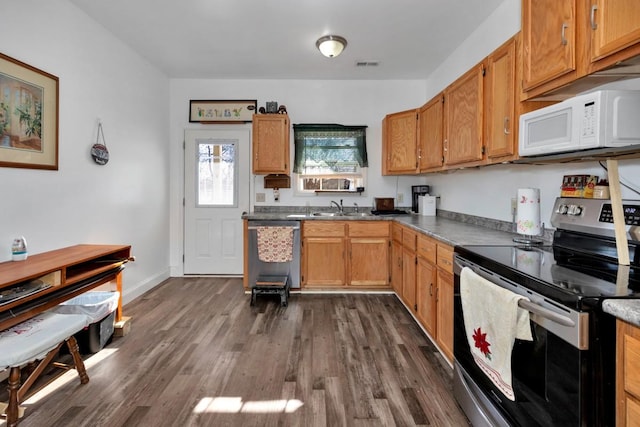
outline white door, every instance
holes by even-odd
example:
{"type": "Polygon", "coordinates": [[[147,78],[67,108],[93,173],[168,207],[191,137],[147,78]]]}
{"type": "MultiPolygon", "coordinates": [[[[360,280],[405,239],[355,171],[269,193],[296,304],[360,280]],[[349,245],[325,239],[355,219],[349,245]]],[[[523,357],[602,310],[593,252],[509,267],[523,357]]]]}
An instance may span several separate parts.
{"type": "Polygon", "coordinates": [[[242,211],[249,211],[250,153],[250,129],[244,129],[192,130],[185,130],[185,151],[184,274],[202,274],[241,275],[243,271],[243,230],[241,217],[242,211]]]}

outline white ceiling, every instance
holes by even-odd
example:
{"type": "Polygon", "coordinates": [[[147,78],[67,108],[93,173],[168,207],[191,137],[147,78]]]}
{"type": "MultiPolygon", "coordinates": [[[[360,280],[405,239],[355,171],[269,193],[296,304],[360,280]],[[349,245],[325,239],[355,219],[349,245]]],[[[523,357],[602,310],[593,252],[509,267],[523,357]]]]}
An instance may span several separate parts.
{"type": "Polygon", "coordinates": [[[207,0],[70,0],[78,7],[172,78],[258,79],[424,79],[505,0],[207,0]],[[338,58],[324,58],[315,47],[316,39],[327,34],[341,35],[348,40],[348,46],[338,58]],[[378,67],[356,67],[357,61],[379,61],[378,67]]]}

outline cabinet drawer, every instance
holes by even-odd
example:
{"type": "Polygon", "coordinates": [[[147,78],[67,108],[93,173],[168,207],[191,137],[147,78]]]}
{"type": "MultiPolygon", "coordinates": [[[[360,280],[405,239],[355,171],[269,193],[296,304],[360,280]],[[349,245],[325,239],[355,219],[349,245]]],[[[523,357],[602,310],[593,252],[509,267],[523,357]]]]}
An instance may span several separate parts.
{"type": "Polygon", "coordinates": [[[411,251],[415,251],[416,249],[417,236],[417,232],[416,232],[405,227],[404,226],[402,233],[402,238],[403,246],[409,250],[411,251]]]}
{"type": "Polygon", "coordinates": [[[417,242],[417,255],[434,264],[436,264],[436,248],[437,244],[434,240],[424,235],[419,235],[417,242]]]}
{"type": "Polygon", "coordinates": [[[389,222],[385,221],[352,221],[348,223],[348,235],[354,237],[389,237],[389,222]]]}
{"type": "Polygon", "coordinates": [[[303,237],[344,237],[346,234],[346,223],[342,221],[303,221],[303,237]]]}
{"type": "Polygon", "coordinates": [[[638,398],[640,398],[640,341],[638,338],[628,335],[624,336],[624,364],[625,382],[624,387],[627,392],[632,394],[638,398]]]}
{"type": "Polygon", "coordinates": [[[449,246],[442,245],[437,243],[437,266],[450,273],[453,273],[453,249],[449,246]]]}
{"type": "Polygon", "coordinates": [[[397,223],[393,223],[392,226],[392,239],[398,242],[402,242],[402,231],[403,227],[397,223]]]}

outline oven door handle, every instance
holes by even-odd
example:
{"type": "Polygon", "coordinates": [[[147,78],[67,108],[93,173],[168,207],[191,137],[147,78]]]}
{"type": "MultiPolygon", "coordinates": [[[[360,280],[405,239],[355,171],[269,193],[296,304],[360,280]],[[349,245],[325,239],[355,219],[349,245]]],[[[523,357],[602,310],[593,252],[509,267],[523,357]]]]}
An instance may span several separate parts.
{"type": "Polygon", "coordinates": [[[534,314],[539,315],[549,320],[567,327],[575,327],[575,322],[571,319],[565,316],[556,313],[539,305],[527,300],[519,300],[518,305],[522,308],[527,310],[534,314]]]}
{"type": "MultiPolygon", "coordinates": [[[[520,307],[551,321],[567,327],[575,327],[576,323],[571,319],[528,300],[519,300],[518,303],[520,307]]],[[[455,265],[455,273],[459,274],[461,269],[465,266],[482,276],[485,276],[472,265],[456,257],[454,261],[455,265]]]]}

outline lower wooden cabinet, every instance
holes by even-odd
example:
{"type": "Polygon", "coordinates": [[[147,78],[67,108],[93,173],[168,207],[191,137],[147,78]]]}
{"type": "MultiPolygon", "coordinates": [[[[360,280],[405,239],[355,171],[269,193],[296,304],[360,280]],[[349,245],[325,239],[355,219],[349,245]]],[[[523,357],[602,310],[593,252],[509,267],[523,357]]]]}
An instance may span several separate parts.
{"type": "Polygon", "coordinates": [[[418,257],[416,277],[417,287],[417,310],[416,315],[427,332],[433,337],[437,337],[437,313],[436,309],[437,305],[437,283],[436,266],[431,262],[422,257],[418,257]]]}
{"type": "Polygon", "coordinates": [[[405,227],[403,230],[402,241],[403,239],[402,274],[402,292],[401,297],[405,304],[413,313],[417,309],[416,300],[416,275],[417,257],[416,252],[417,236],[417,232],[405,227]]]}
{"type": "Polygon", "coordinates": [[[451,362],[453,361],[453,295],[454,291],[453,262],[453,248],[430,237],[405,226],[399,226],[401,232],[393,232],[394,238],[392,245],[392,284],[396,293],[438,346],[445,357],[451,362]]]}
{"type": "Polygon", "coordinates": [[[617,351],[616,374],[616,398],[617,402],[616,419],[616,426],[620,427],[625,426],[640,426],[640,328],[620,320],[617,320],[617,351]]]}
{"type": "Polygon", "coordinates": [[[336,237],[307,237],[304,242],[305,264],[305,270],[303,273],[304,286],[309,287],[318,286],[322,287],[337,286],[343,286],[345,283],[345,273],[346,269],[344,239],[336,237]]]}
{"type": "Polygon", "coordinates": [[[453,274],[438,268],[437,275],[437,327],[436,342],[449,361],[453,361],[453,309],[454,283],[453,274]]]}
{"type": "Polygon", "coordinates": [[[392,240],[391,247],[391,284],[393,289],[397,295],[401,295],[402,293],[403,280],[402,276],[403,272],[403,252],[402,243],[396,240],[392,240]]]}
{"type": "Polygon", "coordinates": [[[388,287],[390,283],[390,257],[391,253],[390,236],[390,226],[388,221],[317,221],[304,221],[302,227],[302,286],[306,288],[349,287],[388,287]]]}

